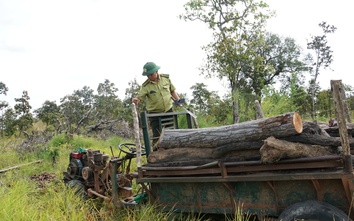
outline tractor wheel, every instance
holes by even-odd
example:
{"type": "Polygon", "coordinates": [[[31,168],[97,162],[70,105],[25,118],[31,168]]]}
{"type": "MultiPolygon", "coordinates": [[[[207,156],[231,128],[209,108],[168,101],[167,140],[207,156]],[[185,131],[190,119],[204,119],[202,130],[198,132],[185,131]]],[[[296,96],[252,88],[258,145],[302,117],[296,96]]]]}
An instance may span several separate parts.
{"type": "Polygon", "coordinates": [[[76,189],[74,193],[79,196],[85,199],[88,197],[87,192],[86,192],[84,184],[82,184],[82,182],[78,180],[71,180],[66,183],[66,184],[68,188],[76,189]]]}
{"type": "Polygon", "coordinates": [[[334,221],[332,220],[341,221],[351,221],[347,214],[346,214],[341,210],[337,208],[332,205],[327,203],[310,200],[305,202],[296,203],[290,206],[283,211],[278,218],[279,221],[299,220],[324,221],[334,221]]]}

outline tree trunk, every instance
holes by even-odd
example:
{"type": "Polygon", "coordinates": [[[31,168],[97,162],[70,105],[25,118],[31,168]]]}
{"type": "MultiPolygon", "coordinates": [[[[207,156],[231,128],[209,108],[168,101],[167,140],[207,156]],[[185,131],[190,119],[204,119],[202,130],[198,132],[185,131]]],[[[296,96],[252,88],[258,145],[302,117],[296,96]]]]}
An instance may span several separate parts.
{"type": "Polygon", "coordinates": [[[212,153],[214,157],[221,157],[228,154],[233,151],[253,150],[259,150],[262,146],[264,142],[262,140],[258,140],[256,141],[242,141],[228,144],[219,146],[213,149],[212,153]]]}
{"type": "Polygon", "coordinates": [[[200,165],[209,163],[217,161],[228,162],[239,161],[256,160],[260,159],[259,145],[258,149],[248,150],[241,150],[231,151],[221,157],[217,155],[213,154],[213,149],[209,148],[183,148],[167,149],[163,150],[155,151],[150,154],[148,158],[148,166],[177,166],[200,165]]]}
{"type": "Polygon", "coordinates": [[[256,115],[257,119],[263,119],[264,117],[264,115],[260,104],[258,100],[256,100],[255,103],[256,115]]]}
{"type": "Polygon", "coordinates": [[[334,154],[332,149],[328,147],[325,147],[317,145],[310,145],[298,143],[294,143],[282,140],[277,139],[273,137],[270,137],[264,141],[264,145],[260,148],[261,158],[262,163],[272,163],[277,162],[281,159],[288,158],[294,158],[307,157],[322,156],[334,154]]]}
{"type": "Polygon", "coordinates": [[[260,141],[269,137],[272,136],[279,138],[294,135],[302,132],[303,131],[301,116],[295,112],[290,113],[268,118],[255,120],[231,125],[212,128],[188,129],[164,129],[157,144],[158,149],[185,148],[214,148],[239,142],[248,141],[260,141]]]}

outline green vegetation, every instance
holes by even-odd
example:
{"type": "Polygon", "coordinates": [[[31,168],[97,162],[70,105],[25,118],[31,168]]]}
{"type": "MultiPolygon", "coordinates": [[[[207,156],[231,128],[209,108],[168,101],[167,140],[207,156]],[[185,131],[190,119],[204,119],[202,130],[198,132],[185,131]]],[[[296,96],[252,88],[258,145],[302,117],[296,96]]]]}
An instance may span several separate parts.
{"type": "MultiPolygon", "coordinates": [[[[37,152],[27,153],[28,157],[24,160],[20,160],[17,150],[14,145],[9,145],[14,141],[6,140],[1,140],[2,153],[0,156],[0,169],[5,169],[17,165],[22,165],[37,159],[43,160],[39,163],[27,165],[0,173],[0,192],[2,196],[0,199],[0,220],[8,221],[37,220],[42,221],[53,220],[88,220],[92,221],[105,220],[128,220],[132,221],[139,220],[206,220],[202,215],[183,214],[175,214],[171,212],[160,212],[156,205],[141,205],[137,210],[125,209],[115,209],[111,204],[104,202],[99,199],[84,199],[75,193],[75,189],[67,187],[62,180],[63,176],[62,173],[68,165],[69,153],[79,147],[85,148],[98,149],[104,152],[110,152],[110,146],[114,147],[114,151],[118,153],[117,145],[122,142],[129,142],[119,137],[112,137],[106,141],[101,141],[81,136],[74,136],[69,138],[64,135],[57,135],[50,140],[47,144],[47,148],[40,149],[40,154],[37,152]],[[52,148],[57,148],[56,161],[54,165],[52,161],[52,148]]],[[[134,162],[131,170],[136,170],[136,165],[134,162]]],[[[238,214],[243,214],[239,210],[238,214]]]]}
{"type": "MultiPolygon", "coordinates": [[[[20,98],[15,98],[15,106],[11,108],[5,98],[9,89],[4,82],[0,82],[0,169],[31,162],[40,159],[42,163],[26,166],[0,174],[0,205],[0,220],[167,220],[172,214],[161,213],[153,206],[143,206],[137,211],[115,211],[107,205],[101,205],[95,201],[83,201],[65,187],[61,181],[63,172],[67,167],[69,153],[78,148],[94,148],[111,155],[111,147],[116,151],[118,145],[133,138],[131,100],[138,93],[140,86],[134,78],[125,90],[126,97],[122,100],[117,97],[118,87],[106,78],[102,83],[98,83],[96,91],[86,86],[62,97],[59,104],[54,101],[45,100],[40,108],[33,110],[30,103],[30,94],[24,90],[20,98]],[[54,174],[53,180],[40,184],[30,177],[45,173],[54,174]]],[[[199,128],[227,125],[256,119],[257,114],[254,105],[256,100],[260,102],[265,118],[289,112],[298,112],[304,120],[315,120],[325,122],[335,117],[331,90],[323,90],[318,86],[317,78],[323,69],[329,68],[333,60],[330,44],[327,40],[327,34],[334,34],[336,28],[323,22],[319,24],[323,31],[323,35],[313,37],[307,46],[308,52],[304,52],[291,37],[284,37],[268,32],[265,28],[266,21],[273,16],[266,3],[252,0],[238,1],[224,1],[190,0],[184,6],[185,11],[179,18],[188,21],[201,21],[212,31],[213,41],[203,47],[206,57],[205,63],[200,67],[200,73],[206,77],[215,77],[226,81],[229,93],[222,97],[215,91],[207,91],[207,85],[197,82],[190,88],[192,97],[188,98],[185,91],[178,91],[187,101],[186,107],[192,110],[198,117],[199,128]]],[[[343,85],[350,117],[354,117],[354,102],[353,85],[343,85]]],[[[186,119],[179,119],[179,128],[187,128],[186,119]]],[[[144,112],[144,102],[138,108],[137,113],[144,112]]],[[[202,217],[194,216],[187,219],[197,220],[202,217]]],[[[175,111],[184,111],[176,107],[175,111]]]]}
{"type": "MultiPolygon", "coordinates": [[[[84,220],[94,221],[111,220],[133,221],[142,220],[207,220],[207,218],[199,214],[176,214],[172,212],[161,212],[156,205],[143,204],[137,209],[116,209],[110,204],[99,199],[84,199],[75,193],[75,189],[69,188],[64,184],[62,172],[68,167],[69,153],[79,147],[85,148],[98,149],[104,152],[110,153],[110,146],[118,154],[117,147],[119,143],[126,142],[130,142],[119,137],[111,137],[106,141],[80,136],[74,136],[69,138],[64,135],[57,135],[48,142],[45,148],[41,148],[35,152],[31,151],[26,153],[27,159],[20,159],[14,140],[1,140],[0,170],[3,170],[18,165],[24,165],[16,169],[5,171],[0,174],[0,191],[1,195],[0,202],[1,206],[0,211],[0,220],[9,221],[46,220],[65,220],[69,221],[84,220]],[[57,148],[56,160],[54,165],[52,159],[52,148],[57,148]],[[43,160],[39,163],[25,165],[24,164],[35,161],[33,160],[43,160]]],[[[225,220],[251,220],[250,216],[244,214],[241,207],[237,210],[234,218],[226,217],[225,220]]],[[[136,165],[133,161],[132,171],[136,171],[136,165]]],[[[137,189],[135,182],[133,188],[137,189]]]]}

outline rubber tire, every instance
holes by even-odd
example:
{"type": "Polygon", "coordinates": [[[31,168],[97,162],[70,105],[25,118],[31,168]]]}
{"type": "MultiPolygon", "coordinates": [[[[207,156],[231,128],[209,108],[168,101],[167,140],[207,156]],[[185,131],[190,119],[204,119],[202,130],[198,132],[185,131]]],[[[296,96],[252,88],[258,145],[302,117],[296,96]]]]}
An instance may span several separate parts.
{"type": "Polygon", "coordinates": [[[304,220],[308,220],[329,221],[353,221],[347,217],[349,216],[341,210],[328,203],[320,202],[312,200],[304,201],[305,202],[296,203],[290,206],[283,211],[278,218],[278,221],[283,221],[304,220]]]}
{"type": "Polygon", "coordinates": [[[75,188],[75,194],[86,199],[88,195],[86,191],[85,192],[85,187],[83,183],[82,185],[82,182],[78,180],[71,180],[66,183],[68,188],[75,188]]]}

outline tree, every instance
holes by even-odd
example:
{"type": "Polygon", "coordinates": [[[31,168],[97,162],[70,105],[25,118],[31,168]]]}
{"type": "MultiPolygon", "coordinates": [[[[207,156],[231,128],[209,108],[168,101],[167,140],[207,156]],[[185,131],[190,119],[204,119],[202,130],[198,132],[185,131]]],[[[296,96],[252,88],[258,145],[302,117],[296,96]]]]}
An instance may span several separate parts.
{"type": "MultiPolygon", "coordinates": [[[[140,86],[137,81],[135,77],[133,81],[128,82],[128,88],[126,88],[125,93],[125,97],[123,101],[123,118],[128,121],[132,121],[132,113],[131,109],[132,99],[133,98],[137,96],[140,90],[140,86]]],[[[145,108],[145,100],[142,100],[136,107],[137,112],[138,114],[142,112],[145,108]]]]}
{"type": "Polygon", "coordinates": [[[77,127],[82,126],[86,126],[90,123],[92,123],[90,121],[94,120],[93,118],[95,110],[95,99],[94,90],[87,86],[85,86],[80,90],[75,90],[73,94],[73,95],[78,97],[78,98],[81,102],[81,107],[80,105],[82,115],[77,123],[77,124],[76,130],[80,129],[77,127]]]}
{"type": "Polygon", "coordinates": [[[282,94],[283,92],[286,97],[288,108],[286,111],[287,112],[295,111],[299,113],[303,118],[307,114],[310,109],[309,102],[310,104],[310,98],[308,93],[307,92],[307,88],[303,85],[305,85],[304,81],[304,76],[299,74],[295,72],[294,71],[291,75],[290,79],[288,80],[288,84],[282,84],[281,88],[281,92],[282,94]]]}
{"type": "Polygon", "coordinates": [[[9,109],[6,109],[2,119],[3,121],[3,127],[4,135],[7,136],[12,136],[16,131],[16,115],[15,111],[11,108],[7,108],[9,109]]]}
{"type": "Polygon", "coordinates": [[[53,125],[56,129],[58,126],[59,121],[60,123],[60,107],[53,101],[48,101],[48,100],[43,103],[42,107],[39,108],[34,111],[34,114],[35,112],[37,118],[39,119],[48,126],[49,125],[53,125]]]}
{"type": "Polygon", "coordinates": [[[7,88],[6,85],[2,82],[0,80],[0,94],[2,94],[6,95],[8,90],[8,86],[7,88]]]}
{"type": "Polygon", "coordinates": [[[327,38],[327,34],[333,33],[335,32],[337,28],[333,25],[329,25],[325,22],[322,22],[318,25],[322,28],[323,34],[323,35],[312,36],[311,41],[307,43],[307,49],[313,50],[315,55],[314,63],[312,65],[313,70],[314,68],[314,72],[312,71],[309,73],[312,75],[311,88],[314,88],[311,92],[312,96],[312,117],[315,121],[316,116],[315,99],[315,86],[317,83],[317,77],[319,76],[321,68],[325,69],[329,68],[331,64],[333,61],[332,51],[330,46],[328,46],[327,38]]]}
{"type": "Polygon", "coordinates": [[[119,116],[121,116],[120,112],[122,108],[122,104],[121,100],[119,100],[117,95],[116,94],[117,90],[119,89],[115,87],[115,84],[106,79],[104,83],[100,83],[98,86],[97,90],[98,94],[95,97],[95,106],[96,110],[95,111],[97,115],[95,116],[100,120],[107,120],[111,119],[116,118],[119,116]]]}
{"type": "Polygon", "coordinates": [[[20,136],[22,132],[31,127],[33,122],[33,117],[31,113],[30,112],[32,108],[29,103],[30,98],[27,91],[23,91],[22,97],[20,98],[15,98],[15,102],[17,102],[14,107],[15,112],[17,116],[19,116],[17,120],[16,119],[16,123],[20,131],[20,136]]]}
{"type": "Polygon", "coordinates": [[[87,86],[85,86],[80,90],[75,90],[73,94],[73,95],[77,95],[81,100],[84,105],[92,105],[94,101],[94,90],[87,86]]]}
{"type": "Polygon", "coordinates": [[[59,122],[59,123],[64,130],[69,133],[73,133],[81,124],[82,121],[80,121],[84,115],[85,111],[84,105],[83,104],[79,96],[73,94],[71,95],[67,95],[60,99],[61,104],[60,105],[60,113],[65,120],[65,124],[61,122],[59,122]],[[76,129],[72,128],[73,124],[77,124],[76,129]]]}
{"type": "Polygon", "coordinates": [[[207,113],[208,111],[209,103],[212,92],[209,92],[206,87],[208,87],[203,83],[197,83],[190,88],[192,91],[192,95],[191,104],[196,107],[196,111],[200,113],[207,113]]]}
{"type": "Polygon", "coordinates": [[[344,86],[347,88],[347,92],[346,95],[348,103],[348,107],[350,111],[351,118],[354,118],[353,114],[354,112],[354,88],[352,86],[346,85],[344,86]]]}
{"type": "Polygon", "coordinates": [[[291,83],[291,78],[294,77],[293,73],[298,73],[294,76],[301,78],[302,71],[306,70],[305,61],[301,61],[301,48],[296,43],[294,39],[288,37],[286,38],[282,38],[275,34],[267,33],[263,36],[262,32],[259,36],[255,35],[250,39],[248,47],[254,51],[253,55],[249,57],[249,62],[245,62],[242,70],[253,93],[255,93],[257,99],[261,101],[262,95],[262,90],[266,87],[273,84],[278,80],[281,81],[283,86],[289,87],[291,83]]]}
{"type": "Polygon", "coordinates": [[[234,101],[234,123],[239,122],[239,117],[238,96],[242,87],[247,87],[247,80],[242,69],[246,61],[247,63],[254,52],[251,47],[246,46],[253,35],[259,35],[263,30],[266,21],[272,14],[263,11],[267,9],[268,5],[262,2],[258,2],[254,0],[240,0],[236,1],[218,0],[192,0],[185,4],[185,14],[179,16],[181,19],[193,21],[198,20],[207,24],[209,28],[213,31],[214,41],[203,48],[207,54],[207,60],[204,66],[200,69],[203,74],[209,77],[215,75],[221,79],[227,77],[231,90],[231,94],[234,101]]]}
{"type": "MultiPolygon", "coordinates": [[[[8,102],[4,101],[0,101],[0,114],[1,112],[0,119],[0,127],[2,137],[3,135],[3,131],[5,126],[4,123],[5,119],[4,112],[9,105],[8,102]]],[[[2,82],[0,82],[0,95],[2,94],[6,95],[7,91],[8,91],[8,89],[4,83],[2,82]]]]}
{"type": "Polygon", "coordinates": [[[324,90],[320,91],[317,95],[316,101],[317,101],[318,117],[320,117],[323,119],[329,119],[333,116],[331,115],[334,114],[332,105],[333,101],[332,100],[333,96],[331,90],[327,89],[329,90],[324,90]]]}
{"type": "Polygon", "coordinates": [[[218,94],[214,91],[212,91],[207,101],[207,106],[206,111],[207,109],[207,115],[212,116],[213,116],[214,122],[218,125],[226,125],[231,123],[229,122],[228,121],[228,116],[233,113],[231,113],[232,111],[231,104],[232,104],[231,100],[226,97],[223,99],[220,98],[218,94]]]}

